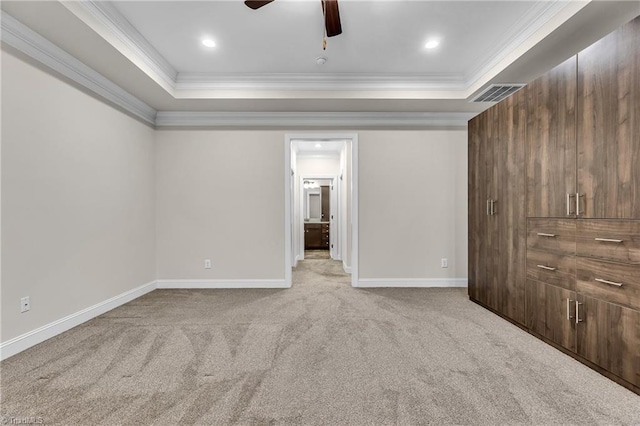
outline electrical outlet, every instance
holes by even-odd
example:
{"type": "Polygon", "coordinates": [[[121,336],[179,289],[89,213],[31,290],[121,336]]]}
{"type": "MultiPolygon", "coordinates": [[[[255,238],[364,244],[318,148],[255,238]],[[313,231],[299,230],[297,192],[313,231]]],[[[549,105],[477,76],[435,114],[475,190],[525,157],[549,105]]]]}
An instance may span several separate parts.
{"type": "Polygon", "coordinates": [[[21,298],[21,314],[30,310],[30,299],[28,295],[27,297],[25,297],[21,298]]]}
{"type": "Polygon", "coordinates": [[[446,258],[442,258],[441,261],[441,268],[448,268],[448,259],[446,258]]]}
{"type": "Polygon", "coordinates": [[[212,268],[211,261],[210,259],[205,259],[204,262],[204,268],[206,269],[210,269],[212,268]]]}

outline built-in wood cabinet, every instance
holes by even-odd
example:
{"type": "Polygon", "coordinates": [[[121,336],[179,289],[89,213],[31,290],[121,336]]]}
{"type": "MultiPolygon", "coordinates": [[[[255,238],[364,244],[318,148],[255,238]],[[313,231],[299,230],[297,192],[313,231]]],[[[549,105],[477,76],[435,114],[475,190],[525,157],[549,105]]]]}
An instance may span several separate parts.
{"type": "Polygon", "coordinates": [[[522,89],[527,99],[526,162],[526,171],[527,217],[571,217],[575,216],[576,172],[576,119],[577,63],[576,58],[572,57],[522,89]]]}
{"type": "Polygon", "coordinates": [[[623,307],[619,305],[579,294],[577,298],[578,315],[577,336],[577,351],[578,355],[620,378],[636,386],[635,391],[640,387],[640,311],[623,307]]]}
{"type": "Polygon", "coordinates": [[[605,37],[578,54],[577,85],[578,118],[577,123],[578,160],[578,181],[579,193],[584,194],[582,217],[588,218],[614,218],[627,219],[640,218],[640,41],[640,19],[636,19],[605,37]]]}
{"type": "Polygon", "coordinates": [[[469,290],[473,298],[501,313],[519,322],[524,322],[524,277],[519,272],[525,267],[526,235],[523,192],[525,183],[523,172],[525,157],[525,98],[520,95],[515,95],[475,118],[469,124],[469,186],[477,189],[470,193],[470,208],[482,213],[469,215],[469,230],[474,234],[470,236],[469,257],[470,264],[474,265],[470,270],[469,290]]]}
{"type": "Polygon", "coordinates": [[[526,326],[534,332],[571,351],[576,351],[576,337],[575,308],[576,292],[535,280],[527,280],[526,291],[526,326]]]}
{"type": "Polygon", "coordinates": [[[471,120],[469,124],[469,294],[471,299],[510,320],[636,392],[640,394],[640,21],[639,17],[558,66],[511,96],[471,120]]]}

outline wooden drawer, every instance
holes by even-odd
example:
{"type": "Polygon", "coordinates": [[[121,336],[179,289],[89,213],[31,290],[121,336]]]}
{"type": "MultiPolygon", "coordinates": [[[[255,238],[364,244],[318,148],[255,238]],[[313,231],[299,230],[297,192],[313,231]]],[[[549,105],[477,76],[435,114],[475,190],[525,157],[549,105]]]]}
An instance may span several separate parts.
{"type": "Polygon", "coordinates": [[[570,290],[575,290],[576,285],[576,281],[575,277],[576,269],[575,257],[570,255],[563,255],[535,250],[527,250],[527,278],[560,287],[570,290]]]}
{"type": "Polygon", "coordinates": [[[574,255],[576,250],[576,220],[570,219],[529,219],[527,225],[527,245],[528,249],[533,249],[542,251],[574,255]]]}
{"type": "Polygon", "coordinates": [[[594,298],[603,300],[640,310],[640,266],[608,262],[580,257],[576,257],[577,282],[576,286],[578,293],[583,293],[594,298]]]}
{"type": "Polygon", "coordinates": [[[578,255],[640,265],[640,221],[587,220],[579,220],[577,226],[576,247],[578,255]]]}

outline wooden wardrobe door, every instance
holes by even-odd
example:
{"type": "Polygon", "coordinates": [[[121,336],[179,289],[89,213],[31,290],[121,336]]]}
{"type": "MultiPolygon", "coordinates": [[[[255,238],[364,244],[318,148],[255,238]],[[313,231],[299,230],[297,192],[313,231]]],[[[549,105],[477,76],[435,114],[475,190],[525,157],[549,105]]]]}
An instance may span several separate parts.
{"type": "Polygon", "coordinates": [[[525,180],[525,139],[527,123],[526,104],[526,93],[520,90],[494,107],[498,112],[499,136],[495,154],[496,163],[494,168],[497,173],[496,184],[497,193],[494,220],[497,226],[498,243],[497,248],[497,305],[495,309],[504,315],[520,323],[524,323],[526,252],[525,180]]]}
{"type": "Polygon", "coordinates": [[[522,89],[527,99],[526,165],[527,191],[527,217],[560,217],[575,216],[576,171],[576,123],[577,57],[573,56],[522,89]],[[570,203],[567,205],[567,194],[571,194],[570,203]]]}
{"type": "Polygon", "coordinates": [[[581,303],[578,314],[581,321],[577,326],[577,353],[588,360],[633,384],[640,387],[640,312],[614,304],[585,296],[579,295],[577,300],[581,303]]]}
{"type": "MultiPolygon", "coordinates": [[[[486,179],[485,183],[487,198],[494,202],[492,208],[499,212],[501,208],[498,191],[500,160],[500,126],[498,109],[494,106],[483,113],[486,117],[486,137],[483,141],[484,145],[484,168],[486,172],[486,179]]],[[[497,215],[487,215],[486,227],[485,248],[484,252],[486,267],[486,281],[484,303],[494,310],[498,310],[500,305],[500,292],[499,288],[501,284],[499,273],[500,268],[499,249],[500,244],[499,225],[497,215]]]]}
{"type": "Polygon", "coordinates": [[[481,114],[469,121],[468,128],[468,240],[468,288],[469,296],[473,299],[485,303],[486,299],[487,257],[487,235],[488,229],[487,200],[489,199],[487,183],[488,170],[486,168],[486,138],[487,114],[481,114]]]}
{"type": "Polygon", "coordinates": [[[583,217],[592,218],[640,218],[640,21],[639,17],[595,43],[578,54],[578,169],[579,191],[585,195],[582,205],[583,217]]]}
{"type": "Polygon", "coordinates": [[[576,351],[576,336],[575,307],[576,293],[569,290],[533,280],[527,280],[526,293],[526,326],[533,331],[574,352],[576,351]]]}

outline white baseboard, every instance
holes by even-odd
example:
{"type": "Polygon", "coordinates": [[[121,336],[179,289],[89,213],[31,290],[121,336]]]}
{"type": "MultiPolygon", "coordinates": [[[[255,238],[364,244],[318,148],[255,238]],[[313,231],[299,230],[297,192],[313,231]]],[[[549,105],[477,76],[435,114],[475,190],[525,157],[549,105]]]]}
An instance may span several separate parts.
{"type": "Polygon", "coordinates": [[[290,288],[291,286],[286,283],[284,279],[280,280],[259,279],[251,280],[221,280],[204,280],[195,279],[191,280],[157,280],[157,289],[229,289],[252,288],[290,288]]]}
{"type": "Polygon", "coordinates": [[[348,267],[344,261],[342,262],[343,266],[343,270],[345,271],[345,273],[351,274],[352,269],[349,265],[348,267]]]}
{"type": "Polygon", "coordinates": [[[4,342],[0,343],[0,360],[3,360],[81,324],[152,291],[156,288],[156,280],[121,294],[48,324],[4,342]]]}
{"type": "Polygon", "coordinates": [[[428,288],[431,287],[468,287],[468,278],[426,278],[410,279],[406,278],[390,279],[379,279],[359,278],[357,287],[367,288],[384,287],[428,288]]]}

